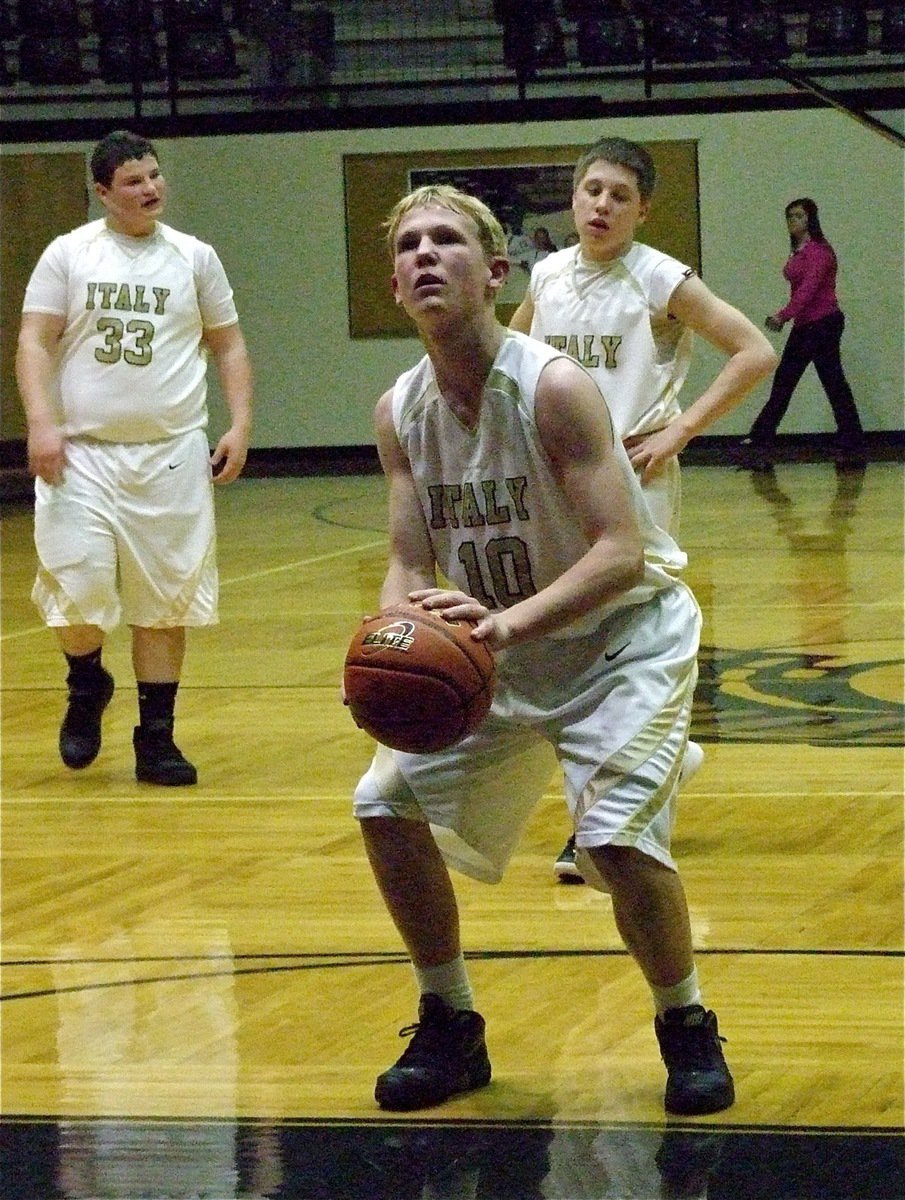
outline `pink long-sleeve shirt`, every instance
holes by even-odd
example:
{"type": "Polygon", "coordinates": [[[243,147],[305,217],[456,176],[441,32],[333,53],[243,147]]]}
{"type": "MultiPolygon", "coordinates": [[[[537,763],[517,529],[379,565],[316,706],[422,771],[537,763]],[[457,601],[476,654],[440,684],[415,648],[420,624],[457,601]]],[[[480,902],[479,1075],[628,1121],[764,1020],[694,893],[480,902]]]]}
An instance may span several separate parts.
{"type": "Polygon", "coordinates": [[[794,325],[801,325],[813,322],[839,310],[835,287],[837,271],[837,259],[829,242],[811,239],[793,253],[784,266],[783,273],[791,286],[790,300],[776,315],[784,321],[791,319],[794,325]]]}

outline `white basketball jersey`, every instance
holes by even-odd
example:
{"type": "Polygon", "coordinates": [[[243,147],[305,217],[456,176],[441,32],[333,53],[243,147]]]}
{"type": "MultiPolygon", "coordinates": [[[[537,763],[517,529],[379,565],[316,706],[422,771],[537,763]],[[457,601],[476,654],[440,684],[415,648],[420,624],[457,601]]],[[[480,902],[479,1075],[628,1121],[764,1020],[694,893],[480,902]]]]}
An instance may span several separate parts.
{"type": "Polygon", "coordinates": [[[206,355],[201,341],[204,329],[228,326],[238,320],[228,280],[214,248],[160,223],[148,239],[114,233],[101,218],[54,240],[41,255],[26,289],[23,311],[65,316],[66,324],[61,344],[57,395],[65,434],[119,442],[146,442],[179,435],[206,426],[206,355]]]}
{"type": "MultiPolygon", "coordinates": [[[[397,380],[393,400],[394,425],[401,445],[409,459],[439,569],[452,583],[494,610],[504,609],[545,588],[587,552],[588,545],[578,521],[552,471],[534,420],[535,387],[543,367],[563,354],[523,334],[508,330],[484,388],[480,422],[474,432],[464,427],[442,397],[428,356],[397,380]]],[[[653,524],[636,478],[620,443],[615,450],[634,503],[645,544],[646,569],[643,583],[558,634],[566,638],[594,627],[611,611],[646,600],[658,590],[674,584],[674,574],[686,564],[685,556],[668,535],[653,524]]]]}
{"type": "Polygon", "coordinates": [[[681,412],[677,398],[690,366],[693,333],[668,315],[667,308],[672,291],[694,271],[671,257],[645,245],[635,242],[623,256],[605,264],[592,263],[583,257],[577,245],[550,255],[535,266],[529,287],[535,309],[530,333],[578,361],[594,377],[610,409],[617,436],[622,439],[663,427],[681,412]]]}

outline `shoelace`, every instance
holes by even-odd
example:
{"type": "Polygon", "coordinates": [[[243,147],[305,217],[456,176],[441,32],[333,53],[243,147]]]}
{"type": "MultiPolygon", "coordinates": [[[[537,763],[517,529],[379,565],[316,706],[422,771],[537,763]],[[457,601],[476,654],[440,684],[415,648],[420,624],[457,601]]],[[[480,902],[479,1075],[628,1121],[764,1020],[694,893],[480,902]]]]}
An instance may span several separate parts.
{"type": "Polygon", "coordinates": [[[448,1049],[445,1041],[443,1028],[435,1022],[416,1022],[400,1029],[399,1038],[412,1038],[404,1052],[400,1062],[416,1062],[423,1058],[432,1058],[438,1053],[448,1049]]]}

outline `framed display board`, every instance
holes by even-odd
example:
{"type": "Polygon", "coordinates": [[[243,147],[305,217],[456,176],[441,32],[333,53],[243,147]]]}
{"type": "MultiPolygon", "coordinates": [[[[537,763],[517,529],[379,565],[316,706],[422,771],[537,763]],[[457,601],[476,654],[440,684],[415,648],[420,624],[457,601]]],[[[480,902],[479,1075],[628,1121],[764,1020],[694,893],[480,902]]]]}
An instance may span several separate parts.
{"type": "MultiPolygon", "coordinates": [[[[560,248],[576,237],[571,217],[572,169],[586,145],[508,148],[504,149],[345,155],[343,160],[346,215],[349,325],[351,338],[413,337],[413,326],[402,309],[394,301],[390,287],[391,263],[383,223],[395,202],[408,191],[427,183],[448,183],[479,196],[490,206],[510,234],[511,273],[498,305],[500,318],[505,324],[524,294],[533,260],[546,249],[560,248]]],[[[687,140],[645,143],[657,167],[657,184],[649,217],[639,230],[638,239],[655,246],[701,272],[697,142],[687,140]]]]}

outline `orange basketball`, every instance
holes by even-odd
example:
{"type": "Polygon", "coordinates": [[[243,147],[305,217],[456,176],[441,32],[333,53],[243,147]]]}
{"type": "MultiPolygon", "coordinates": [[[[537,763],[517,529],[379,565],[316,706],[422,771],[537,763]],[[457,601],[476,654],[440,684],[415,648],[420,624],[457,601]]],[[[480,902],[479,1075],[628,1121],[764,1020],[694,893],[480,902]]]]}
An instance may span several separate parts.
{"type": "Polygon", "coordinates": [[[489,711],[495,684],[494,655],[485,645],[470,638],[474,622],[446,620],[438,614],[414,605],[396,605],[364,620],[352,638],[345,660],[344,683],[346,699],[355,722],[383,745],[413,753],[437,752],[455,743],[477,728],[489,711]]]}

